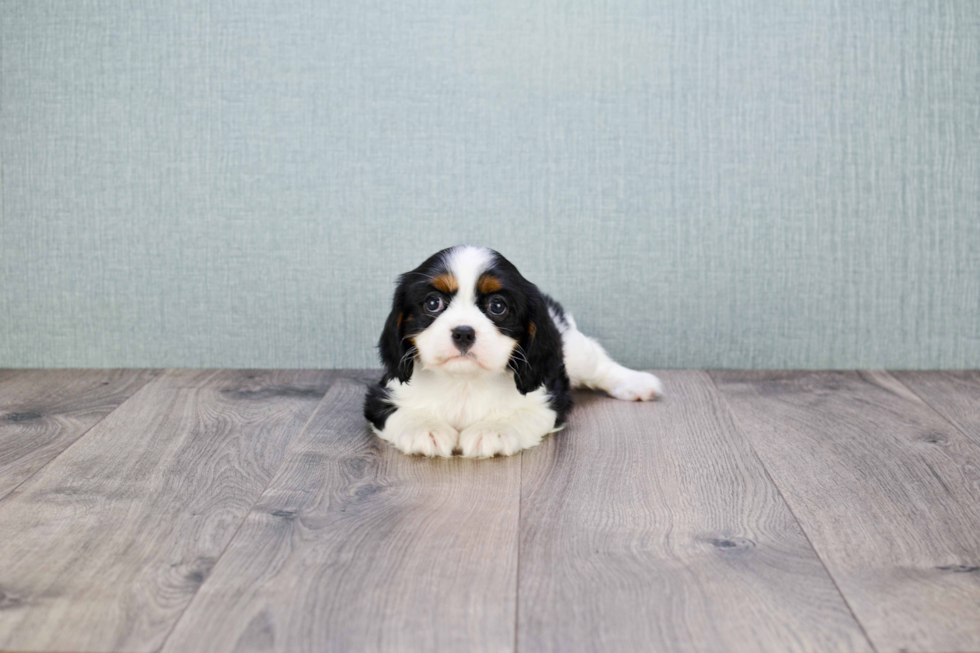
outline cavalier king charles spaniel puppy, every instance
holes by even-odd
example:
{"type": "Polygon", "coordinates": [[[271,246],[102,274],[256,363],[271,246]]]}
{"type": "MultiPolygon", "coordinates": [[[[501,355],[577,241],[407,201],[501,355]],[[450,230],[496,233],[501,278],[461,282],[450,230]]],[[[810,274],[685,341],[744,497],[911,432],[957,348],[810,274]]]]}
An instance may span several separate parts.
{"type": "Polygon", "coordinates": [[[482,247],[458,246],[438,252],[415,269],[399,277],[392,305],[378,345],[385,371],[381,381],[368,389],[364,411],[376,434],[404,453],[449,457],[456,451],[467,457],[507,456],[540,443],[544,436],[562,428],[572,405],[571,388],[585,387],[603,390],[619,400],[645,401],[657,398],[663,390],[659,379],[651,374],[627,369],[613,361],[596,341],[579,332],[571,315],[521,275],[515,266],[497,252],[482,247]]]}

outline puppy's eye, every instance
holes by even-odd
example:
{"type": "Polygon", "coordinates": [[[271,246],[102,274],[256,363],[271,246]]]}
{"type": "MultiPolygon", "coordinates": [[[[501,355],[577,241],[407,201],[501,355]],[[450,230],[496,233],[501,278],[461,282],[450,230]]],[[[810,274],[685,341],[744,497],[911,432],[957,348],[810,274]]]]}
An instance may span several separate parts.
{"type": "Polygon", "coordinates": [[[487,305],[487,309],[490,314],[495,317],[502,317],[507,313],[508,309],[507,305],[503,298],[498,296],[494,296],[489,301],[487,305]]]}
{"type": "Polygon", "coordinates": [[[425,310],[429,313],[434,314],[441,312],[444,307],[443,299],[437,295],[431,295],[425,299],[424,306],[425,310]]]}

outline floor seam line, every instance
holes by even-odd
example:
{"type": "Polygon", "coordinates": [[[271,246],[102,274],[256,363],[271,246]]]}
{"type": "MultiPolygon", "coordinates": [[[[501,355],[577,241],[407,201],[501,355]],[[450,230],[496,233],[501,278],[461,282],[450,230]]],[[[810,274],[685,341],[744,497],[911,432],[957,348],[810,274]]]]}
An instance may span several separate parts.
{"type": "Polygon", "coordinates": [[[931,411],[938,416],[941,420],[949,425],[956,431],[960,433],[971,442],[975,441],[975,437],[966,431],[957,424],[947,417],[937,409],[917,391],[899,377],[887,370],[883,370],[883,372],[906,388],[913,394],[931,411]]]}
{"type": "Polygon", "coordinates": [[[708,371],[704,371],[717,395],[724,405],[737,430],[751,450],[753,455],[759,463],[766,477],[775,489],[812,550],[824,569],[862,634],[873,651],[877,653],[878,649],[840,587],[837,580],[811,539],[805,528],[779,486],[775,481],[745,430],[742,426],[723,391],[719,388],[712,374],[708,371]]]}
{"type": "MultiPolygon", "coordinates": [[[[160,374],[146,380],[137,390],[107,413],[83,432],[63,449],[16,485],[0,497],[0,504],[25,484],[78,443],[92,431],[141,392],[151,383],[162,377],[166,370],[162,370],[160,374]]],[[[153,368],[147,368],[147,371],[153,371],[153,368]]],[[[2,510],[2,505],[0,505],[0,510],[2,510]]]]}
{"type": "Polygon", "coordinates": [[[518,508],[517,531],[517,567],[516,572],[515,595],[514,634],[514,652],[518,653],[519,639],[519,622],[520,589],[521,573],[520,575],[521,564],[522,521],[523,491],[523,458],[524,452],[522,451],[520,457],[518,484],[518,508]]]}
{"type": "MultiPolygon", "coordinates": [[[[323,395],[308,417],[303,426],[298,432],[293,442],[284,451],[282,460],[275,470],[270,476],[268,481],[247,511],[231,537],[221,551],[215,558],[211,571],[215,569],[226,552],[237,537],[248,518],[273,482],[285,463],[291,450],[295,443],[306,431],[313,419],[318,413],[337,380],[341,378],[335,371],[333,376],[330,380],[323,395]]],[[[207,583],[209,578],[205,578],[195,591],[190,600],[170,628],[155,651],[162,651],[170,637],[189,610],[193,602],[207,583]]]]}

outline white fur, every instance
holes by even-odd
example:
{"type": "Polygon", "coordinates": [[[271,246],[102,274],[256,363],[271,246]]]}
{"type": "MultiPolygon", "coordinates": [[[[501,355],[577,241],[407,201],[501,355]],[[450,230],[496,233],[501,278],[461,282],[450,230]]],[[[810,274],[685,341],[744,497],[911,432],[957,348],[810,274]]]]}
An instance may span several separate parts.
{"type": "Polygon", "coordinates": [[[511,371],[504,371],[479,374],[452,375],[435,370],[420,369],[417,365],[409,382],[404,385],[393,379],[388,384],[392,402],[397,408],[378,435],[406,453],[448,456],[457,448],[467,457],[490,457],[498,454],[509,455],[538,444],[545,435],[555,430],[556,413],[550,408],[546,391],[542,388],[524,395],[517,390],[511,371]]]}
{"type": "MultiPolygon", "coordinates": [[[[448,252],[446,263],[460,286],[447,309],[413,340],[418,353],[409,383],[389,380],[390,400],[397,410],[387,418],[384,429],[375,433],[405,453],[432,456],[450,456],[459,449],[463,456],[484,458],[499,454],[508,455],[539,444],[544,436],[555,431],[556,412],[550,408],[548,395],[543,387],[522,396],[507,365],[517,341],[500,333],[492,321],[476,306],[476,283],[491,261],[491,252],[479,247],[459,247],[448,252]],[[451,338],[452,328],[467,325],[476,331],[474,346],[462,357],[451,338]]],[[[651,374],[630,370],[614,362],[597,342],[578,331],[572,317],[549,314],[562,335],[565,367],[573,386],[601,389],[618,399],[647,401],[662,395],[661,382],[651,374]]]]}
{"type": "Polygon", "coordinates": [[[569,379],[574,388],[583,388],[600,389],[617,399],[632,401],[650,401],[662,395],[662,384],[657,377],[649,373],[631,370],[620,365],[611,359],[599,343],[578,331],[570,315],[565,315],[569,324],[562,329],[562,325],[556,321],[562,331],[563,357],[569,379]]]}

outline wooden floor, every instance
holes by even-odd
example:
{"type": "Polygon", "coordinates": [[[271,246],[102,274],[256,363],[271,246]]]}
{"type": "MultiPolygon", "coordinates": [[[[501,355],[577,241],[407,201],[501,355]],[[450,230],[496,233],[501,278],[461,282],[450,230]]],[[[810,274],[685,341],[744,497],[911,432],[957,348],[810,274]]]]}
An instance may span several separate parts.
{"type": "Polygon", "coordinates": [[[365,381],[376,372],[302,371],[0,371],[0,651],[231,651],[980,651],[980,373],[663,371],[667,399],[651,404],[617,402],[601,395],[581,393],[567,429],[521,455],[484,461],[405,457],[370,434],[360,413],[365,381]]]}

